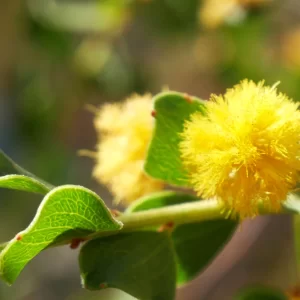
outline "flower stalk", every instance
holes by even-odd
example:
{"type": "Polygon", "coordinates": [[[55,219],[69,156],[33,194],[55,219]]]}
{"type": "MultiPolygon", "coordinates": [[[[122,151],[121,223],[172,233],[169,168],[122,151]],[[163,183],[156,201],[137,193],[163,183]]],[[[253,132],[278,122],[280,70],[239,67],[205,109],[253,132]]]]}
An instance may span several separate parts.
{"type": "Polygon", "coordinates": [[[222,219],[225,215],[221,212],[224,212],[224,204],[220,201],[210,199],[208,200],[204,200],[180,204],[161,208],[157,208],[149,210],[131,213],[125,213],[118,218],[124,225],[122,230],[129,231],[143,228],[144,227],[152,226],[161,225],[165,223],[172,222],[176,225],[203,221],[217,219],[222,219]]]}
{"type": "MultiPolygon", "coordinates": [[[[202,200],[159,208],[136,212],[125,213],[116,218],[123,223],[123,227],[120,232],[126,232],[134,231],[153,226],[159,226],[171,222],[177,225],[219,219],[224,219],[226,216],[223,202],[213,199],[206,200],[202,200]]],[[[89,240],[102,237],[118,234],[119,232],[102,232],[96,232],[88,236],[86,240],[89,240]]]]}
{"type": "MultiPolygon", "coordinates": [[[[209,199],[205,200],[202,200],[179,204],[160,208],[156,208],[143,211],[125,213],[116,218],[123,223],[123,227],[120,232],[129,232],[153,226],[157,226],[169,223],[173,223],[176,225],[193,223],[211,220],[224,219],[238,219],[236,214],[230,214],[224,203],[215,199],[209,199]]],[[[280,210],[276,212],[260,206],[258,209],[260,215],[293,213],[294,212],[283,205],[280,210]]],[[[119,232],[96,232],[88,237],[88,239],[93,239],[98,237],[102,237],[116,234],[119,232]]]]}

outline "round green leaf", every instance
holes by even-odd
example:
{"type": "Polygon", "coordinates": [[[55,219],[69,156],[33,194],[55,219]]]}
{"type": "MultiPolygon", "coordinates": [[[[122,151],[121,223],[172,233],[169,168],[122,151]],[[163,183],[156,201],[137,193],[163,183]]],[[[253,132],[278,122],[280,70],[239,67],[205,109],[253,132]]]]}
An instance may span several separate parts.
{"type": "Polygon", "coordinates": [[[172,238],[176,254],[177,262],[177,284],[182,285],[192,280],[209,265],[230,239],[237,226],[237,222],[230,220],[212,220],[210,221],[204,221],[199,223],[185,224],[176,227],[172,234],[172,238]]]}
{"type": "Polygon", "coordinates": [[[12,284],[16,279],[26,264],[40,252],[46,248],[57,244],[71,242],[72,239],[84,238],[93,233],[98,232],[114,232],[120,230],[122,225],[119,221],[115,220],[102,200],[93,192],[83,187],[69,185],[65,185],[54,189],[46,195],[38,209],[35,217],[29,227],[17,235],[14,239],[10,241],[2,251],[0,255],[0,275],[7,283],[12,284]]]}
{"type": "Polygon", "coordinates": [[[79,260],[83,284],[85,288],[92,290],[97,290],[112,287],[120,289],[129,294],[141,300],[172,300],[175,296],[175,266],[174,255],[170,239],[166,233],[161,233],[150,231],[143,231],[139,232],[133,232],[90,241],[83,246],[80,253],[79,260]]]}
{"type": "MultiPolygon", "coordinates": [[[[176,226],[171,235],[176,255],[177,271],[177,284],[180,285],[184,284],[195,278],[199,273],[205,269],[214,258],[222,249],[232,235],[238,224],[237,222],[230,220],[213,220],[196,223],[186,224],[176,226]]],[[[128,208],[128,212],[134,212],[172,205],[199,200],[193,195],[183,193],[171,192],[160,192],[143,198],[138,201],[128,208]]]]}
{"type": "Polygon", "coordinates": [[[184,186],[188,186],[187,176],[181,161],[179,149],[179,144],[181,140],[180,134],[183,130],[185,121],[188,120],[193,113],[198,112],[205,113],[205,107],[204,102],[194,97],[190,97],[176,92],[165,92],[158,95],[154,98],[155,126],[153,137],[149,149],[144,168],[145,168],[146,173],[153,177],[174,185],[184,186]]]}

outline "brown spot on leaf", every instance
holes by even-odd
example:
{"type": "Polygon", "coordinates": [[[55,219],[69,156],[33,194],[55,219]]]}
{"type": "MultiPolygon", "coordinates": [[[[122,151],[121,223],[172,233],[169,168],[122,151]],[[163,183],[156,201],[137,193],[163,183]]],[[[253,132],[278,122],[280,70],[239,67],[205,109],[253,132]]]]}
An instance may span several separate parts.
{"type": "Polygon", "coordinates": [[[193,101],[192,97],[186,93],[184,94],[183,95],[184,99],[189,103],[192,103],[193,101]]]}
{"type": "Polygon", "coordinates": [[[162,225],[158,228],[158,232],[164,232],[166,231],[171,232],[174,228],[174,222],[168,222],[162,225]]]}
{"type": "Polygon", "coordinates": [[[18,241],[22,240],[22,236],[19,234],[16,235],[16,240],[18,241]]]}
{"type": "Polygon", "coordinates": [[[121,212],[115,209],[111,209],[110,211],[113,216],[116,217],[117,217],[121,215],[121,212]]]}
{"type": "Polygon", "coordinates": [[[107,283],[100,283],[99,287],[101,288],[99,289],[103,289],[107,288],[107,283]]]}

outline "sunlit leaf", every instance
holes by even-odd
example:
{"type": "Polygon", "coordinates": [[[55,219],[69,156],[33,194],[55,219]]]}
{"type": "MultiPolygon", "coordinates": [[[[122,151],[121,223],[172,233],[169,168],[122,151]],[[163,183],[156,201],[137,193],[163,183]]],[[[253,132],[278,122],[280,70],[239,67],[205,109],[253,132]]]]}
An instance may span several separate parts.
{"type": "Polygon", "coordinates": [[[6,188],[10,189],[19,190],[35,193],[45,194],[51,190],[43,184],[33,178],[22,175],[7,175],[5,176],[0,177],[0,187],[2,188],[6,188]]]}
{"type": "MultiPolygon", "coordinates": [[[[236,221],[228,220],[211,220],[195,223],[178,225],[174,229],[171,236],[176,255],[177,271],[177,284],[180,285],[184,284],[195,278],[200,272],[204,270],[222,249],[229,240],[238,224],[236,221]]],[[[193,195],[175,192],[161,192],[145,197],[133,204],[128,209],[129,212],[134,212],[189,202],[199,200],[193,195]]]]}
{"type": "Polygon", "coordinates": [[[122,228],[122,224],[114,219],[102,200],[93,192],[85,188],[78,186],[67,185],[58,187],[54,189],[46,195],[41,204],[34,219],[28,228],[16,235],[14,239],[10,241],[0,254],[0,275],[7,283],[12,284],[18,276],[27,263],[43,250],[48,247],[57,244],[70,242],[74,239],[86,238],[90,234],[97,232],[115,232],[122,228]]]}
{"type": "Polygon", "coordinates": [[[188,185],[187,179],[187,175],[182,165],[179,149],[179,144],[181,140],[180,134],[183,130],[185,121],[189,119],[192,114],[198,111],[204,114],[205,110],[204,102],[198,99],[174,92],[165,92],[155,96],[154,101],[155,127],[153,137],[149,149],[145,164],[145,171],[152,177],[165,181],[170,184],[184,186],[188,185]]]}

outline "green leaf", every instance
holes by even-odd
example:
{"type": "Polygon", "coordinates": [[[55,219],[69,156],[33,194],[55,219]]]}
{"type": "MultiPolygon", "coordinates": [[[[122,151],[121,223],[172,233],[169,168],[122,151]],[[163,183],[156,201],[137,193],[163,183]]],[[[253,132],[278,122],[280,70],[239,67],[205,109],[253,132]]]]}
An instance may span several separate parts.
{"type": "Polygon", "coordinates": [[[7,242],[5,243],[0,244],[0,252],[6,247],[8,243],[7,242]]]}
{"type": "Polygon", "coordinates": [[[174,92],[165,92],[156,96],[154,100],[155,120],[156,118],[154,133],[149,149],[145,164],[145,171],[152,177],[165,181],[170,184],[184,186],[188,185],[187,175],[182,165],[179,149],[179,144],[181,140],[180,134],[183,130],[185,121],[188,120],[193,113],[197,112],[205,113],[205,107],[204,102],[192,97],[188,98],[182,94],[174,92]]]}
{"type": "MultiPolygon", "coordinates": [[[[185,224],[176,226],[171,236],[176,254],[177,270],[177,284],[180,285],[184,284],[195,278],[200,272],[204,270],[220,251],[232,235],[238,224],[237,222],[230,220],[214,220],[210,221],[205,221],[197,223],[185,224]]],[[[188,194],[173,192],[160,192],[143,198],[138,201],[128,208],[127,212],[134,212],[172,205],[198,200],[195,196],[188,194]]]]}
{"type": "Polygon", "coordinates": [[[51,190],[42,183],[33,178],[27,177],[23,175],[7,175],[5,176],[0,177],[0,186],[1,188],[5,188],[17,190],[20,190],[34,193],[45,194],[51,190]]]}
{"type": "Polygon", "coordinates": [[[262,287],[258,286],[260,287],[255,287],[245,288],[240,291],[233,299],[236,300],[288,300],[289,298],[282,292],[277,289],[266,287],[262,287]]]}
{"type": "Polygon", "coordinates": [[[38,209],[37,214],[28,228],[21,232],[12,240],[8,244],[3,250],[0,255],[0,275],[7,283],[11,284],[15,281],[19,274],[28,262],[44,249],[51,246],[69,242],[74,239],[86,238],[89,235],[96,232],[114,232],[121,229],[122,224],[114,219],[102,200],[93,192],[83,187],[69,185],[65,185],[54,189],[46,195],[38,209]]]}
{"type": "Polygon", "coordinates": [[[154,193],[150,195],[143,197],[136,201],[135,201],[127,208],[126,213],[136,212],[141,211],[148,210],[154,208],[158,208],[166,206],[171,205],[179,204],[193,201],[197,201],[200,199],[194,195],[181,192],[165,191],[161,191],[163,192],[154,193]]]}
{"type": "Polygon", "coordinates": [[[52,185],[40,179],[34,175],[24,169],[17,164],[10,158],[0,149],[0,175],[3,177],[0,177],[0,187],[20,190],[37,193],[45,194],[53,188],[55,188],[52,185]]]}
{"type": "Polygon", "coordinates": [[[209,265],[230,239],[237,226],[237,222],[230,220],[213,220],[209,221],[204,221],[200,223],[185,224],[177,227],[173,232],[172,237],[177,256],[177,284],[182,285],[192,280],[209,265]]]}
{"type": "Polygon", "coordinates": [[[79,33],[107,33],[114,32],[121,28],[127,19],[127,12],[128,0],[93,1],[80,2],[76,1],[67,1],[43,0],[29,0],[27,3],[29,11],[36,20],[56,29],[62,31],[67,31],[79,33]]]}
{"type": "Polygon", "coordinates": [[[117,288],[141,300],[172,300],[175,296],[175,264],[171,241],[166,233],[161,233],[149,231],[133,232],[90,241],[83,246],[80,253],[79,260],[83,284],[85,288],[92,290],[97,290],[109,287],[117,288]]]}

